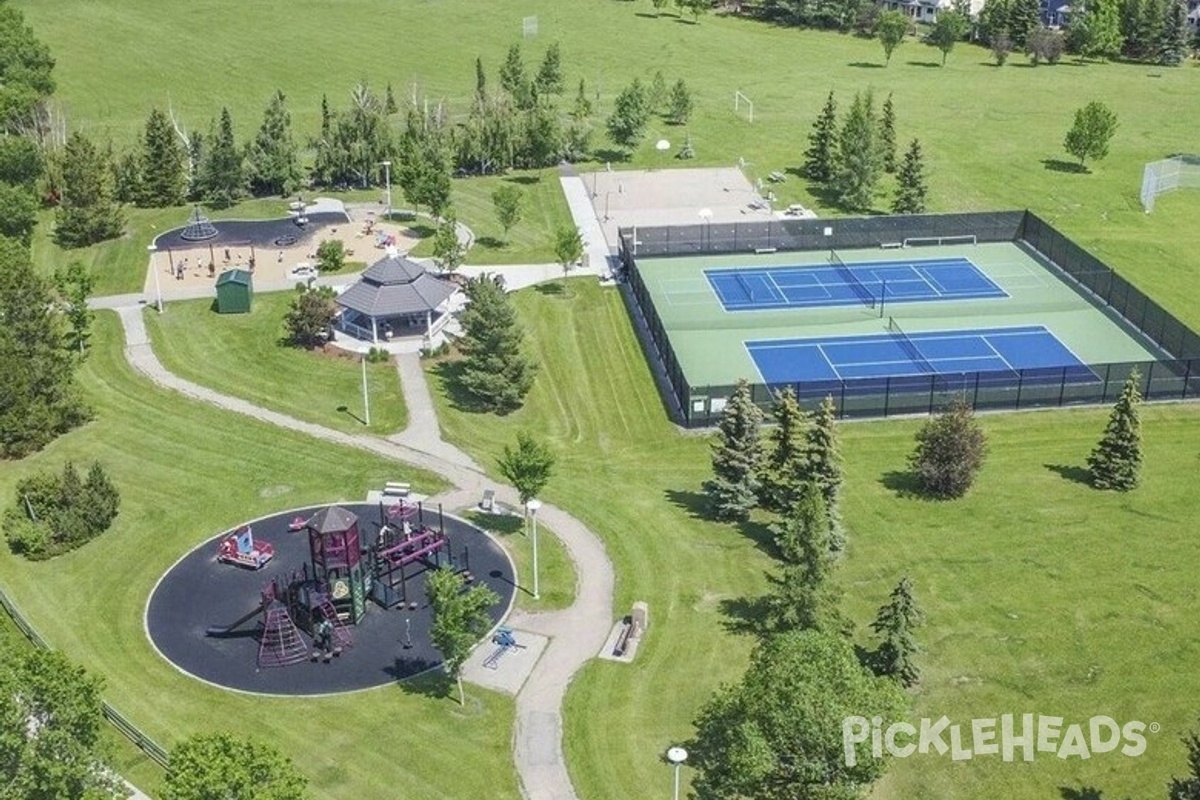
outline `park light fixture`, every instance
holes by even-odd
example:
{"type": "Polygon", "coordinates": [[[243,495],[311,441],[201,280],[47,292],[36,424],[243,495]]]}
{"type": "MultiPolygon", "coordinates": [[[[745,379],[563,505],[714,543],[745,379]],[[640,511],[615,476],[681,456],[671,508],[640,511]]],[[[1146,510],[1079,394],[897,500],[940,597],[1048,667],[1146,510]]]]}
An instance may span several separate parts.
{"type": "Polygon", "coordinates": [[[533,579],[533,599],[539,599],[538,553],[537,534],[537,513],[543,504],[535,498],[531,498],[526,504],[526,508],[532,520],[532,551],[533,561],[532,565],[533,579]]]}

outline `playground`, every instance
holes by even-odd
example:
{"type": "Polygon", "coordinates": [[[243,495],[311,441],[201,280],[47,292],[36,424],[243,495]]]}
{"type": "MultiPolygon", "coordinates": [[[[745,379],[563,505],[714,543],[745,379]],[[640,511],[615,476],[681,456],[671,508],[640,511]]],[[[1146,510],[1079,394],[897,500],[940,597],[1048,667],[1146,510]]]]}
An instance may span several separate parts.
{"type": "Polygon", "coordinates": [[[447,566],[491,587],[502,599],[490,612],[496,625],[509,613],[515,590],[515,570],[502,548],[481,530],[458,519],[416,504],[394,505],[353,503],[293,510],[258,519],[216,536],[185,555],[160,579],[146,607],[146,630],[156,650],[182,672],[211,684],[240,691],[274,695],[323,695],[387,685],[438,667],[442,659],[430,641],[431,615],[423,589],[428,569],[447,566]],[[257,556],[270,551],[269,561],[257,556]],[[246,557],[237,559],[239,546],[246,557]]]}
{"type": "Polygon", "coordinates": [[[404,254],[420,240],[407,224],[379,219],[375,211],[346,207],[341,201],[320,198],[300,209],[294,209],[289,217],[264,220],[207,220],[201,212],[193,211],[186,225],[161,234],[155,238],[143,287],[148,294],[155,291],[155,269],[161,289],[211,287],[222,271],[235,268],[252,271],[257,284],[264,285],[303,281],[316,274],[317,247],[322,240],[342,241],[347,261],[370,264],[386,255],[386,248],[393,247],[404,254]]]}

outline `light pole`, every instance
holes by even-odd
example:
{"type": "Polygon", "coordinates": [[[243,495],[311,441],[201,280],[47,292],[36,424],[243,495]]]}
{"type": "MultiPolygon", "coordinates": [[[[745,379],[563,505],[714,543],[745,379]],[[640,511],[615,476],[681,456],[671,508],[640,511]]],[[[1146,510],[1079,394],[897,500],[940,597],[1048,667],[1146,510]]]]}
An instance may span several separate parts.
{"type": "Polygon", "coordinates": [[[367,379],[367,355],[364,353],[361,360],[362,368],[362,388],[364,408],[364,424],[370,426],[370,414],[369,399],[367,379]]]}
{"type": "Polygon", "coordinates": [[[677,746],[670,747],[666,753],[668,761],[674,766],[674,783],[673,800],[678,800],[680,787],[680,768],[687,758],[687,752],[684,748],[677,746]]]}
{"type": "Polygon", "coordinates": [[[385,220],[391,222],[390,218],[392,211],[392,199],[390,177],[390,172],[391,160],[386,160],[379,163],[385,168],[386,201],[385,220]]]}
{"type": "Polygon", "coordinates": [[[160,281],[155,260],[155,254],[157,250],[157,246],[152,243],[147,248],[150,255],[150,265],[154,280],[156,299],[156,306],[158,313],[162,314],[163,308],[160,281]]]}
{"type": "Polygon", "coordinates": [[[533,580],[533,599],[539,599],[538,553],[537,538],[537,511],[541,508],[542,503],[534,497],[525,504],[532,520],[532,550],[533,560],[532,564],[533,580]]]}

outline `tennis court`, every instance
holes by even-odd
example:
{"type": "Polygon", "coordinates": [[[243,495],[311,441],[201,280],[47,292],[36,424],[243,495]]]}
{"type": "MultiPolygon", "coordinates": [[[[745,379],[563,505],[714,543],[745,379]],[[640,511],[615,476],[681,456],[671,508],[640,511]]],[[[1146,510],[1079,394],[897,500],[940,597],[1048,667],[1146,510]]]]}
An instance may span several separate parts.
{"type": "MultiPolygon", "coordinates": [[[[1072,351],[1043,326],[1021,326],[928,332],[906,334],[890,319],[886,332],[861,335],[747,341],[745,345],[765,384],[825,384],[851,380],[960,375],[966,373],[980,373],[988,384],[1010,382],[1022,372],[1027,376],[1044,370],[1047,378],[1075,383],[1093,382],[1099,379],[1072,351]]],[[[873,382],[867,380],[858,385],[870,389],[873,382]]]]}
{"type": "Polygon", "coordinates": [[[828,266],[786,266],[755,268],[705,270],[704,275],[726,312],[841,306],[862,304],[872,308],[892,303],[1005,298],[1009,295],[966,257],[891,260],[847,263],[831,251],[828,266]]]}

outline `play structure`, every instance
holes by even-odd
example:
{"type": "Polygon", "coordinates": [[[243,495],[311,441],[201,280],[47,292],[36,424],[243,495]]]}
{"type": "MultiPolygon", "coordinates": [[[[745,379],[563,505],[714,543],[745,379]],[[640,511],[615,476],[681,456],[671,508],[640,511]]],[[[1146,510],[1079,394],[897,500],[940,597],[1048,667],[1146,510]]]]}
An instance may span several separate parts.
{"type": "Polygon", "coordinates": [[[507,627],[499,627],[491,640],[498,647],[483,660],[483,667],[489,669],[498,669],[502,658],[512,650],[524,649],[525,645],[517,643],[513,630],[507,627]]]}
{"type": "Polygon", "coordinates": [[[265,566],[274,556],[274,548],[270,543],[254,542],[251,526],[247,525],[240,528],[221,542],[218,548],[217,561],[236,565],[258,570],[265,566]]]}

